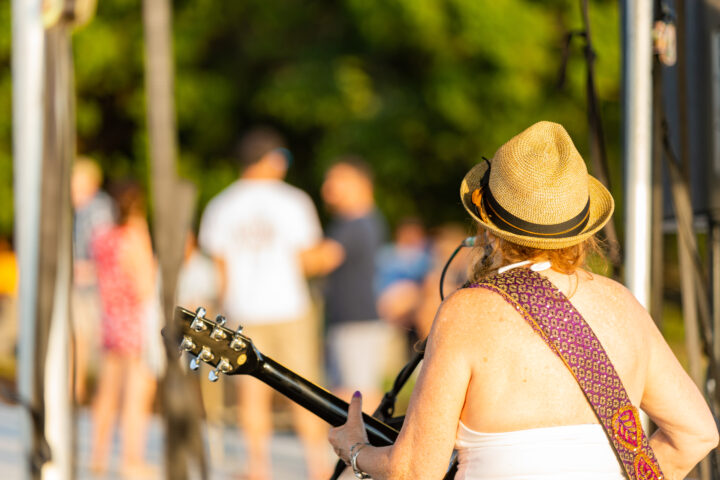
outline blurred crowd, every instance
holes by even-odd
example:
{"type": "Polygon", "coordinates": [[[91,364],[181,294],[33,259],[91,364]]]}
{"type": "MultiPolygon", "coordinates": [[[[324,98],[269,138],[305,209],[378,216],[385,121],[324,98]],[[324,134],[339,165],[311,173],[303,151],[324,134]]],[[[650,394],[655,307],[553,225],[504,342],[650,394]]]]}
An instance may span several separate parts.
{"type": "MultiPolygon", "coordinates": [[[[356,389],[363,393],[365,409],[371,413],[417,341],[425,339],[440,301],[438,287],[444,263],[467,234],[461,225],[445,225],[428,231],[420,218],[402,218],[391,234],[373,195],[373,172],[360,156],[339,156],[325,173],[320,195],[331,218],[323,230],[316,207],[308,193],[284,181],[294,158],[279,132],[261,126],[245,134],[238,145],[239,178],[212,199],[187,232],[184,260],[177,282],[177,303],[193,311],[199,306],[228,318],[229,326],[241,325],[259,350],[299,374],[329,388],[347,402],[356,389]]],[[[74,278],[72,292],[74,394],[78,404],[91,406],[93,426],[91,469],[100,475],[110,468],[110,447],[116,422],[121,435],[121,455],[117,469],[129,479],[154,476],[144,457],[147,424],[154,407],[157,382],[162,375],[164,358],[159,333],[163,320],[159,303],[159,273],[148,226],[144,191],[136,180],[105,181],[97,162],[81,157],[74,164],[72,178],[74,278]]],[[[291,414],[292,424],[305,449],[308,479],[328,479],[333,462],[326,441],[326,424],[295,404],[279,406],[271,389],[255,379],[241,376],[215,383],[199,381],[199,394],[203,401],[209,444],[223,445],[223,425],[234,421],[241,427],[248,453],[245,479],[262,480],[272,478],[269,443],[279,410],[291,414]]],[[[12,356],[17,330],[15,307],[17,268],[9,239],[0,241],[0,357],[12,356]]],[[[446,295],[467,280],[468,255],[451,264],[444,281],[446,295]]],[[[214,461],[222,461],[223,448],[210,450],[214,461]]]]}

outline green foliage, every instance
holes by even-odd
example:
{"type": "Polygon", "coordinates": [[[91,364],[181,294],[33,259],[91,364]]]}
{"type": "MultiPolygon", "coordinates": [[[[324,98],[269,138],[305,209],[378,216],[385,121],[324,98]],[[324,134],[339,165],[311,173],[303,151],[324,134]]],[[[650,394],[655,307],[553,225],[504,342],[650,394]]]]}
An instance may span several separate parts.
{"type": "Polygon", "coordinates": [[[12,143],[12,86],[10,68],[11,34],[10,26],[11,22],[10,7],[10,2],[0,2],[0,234],[11,232],[13,227],[13,184],[11,147],[12,143]]]}
{"type": "MultiPolygon", "coordinates": [[[[580,39],[573,44],[565,90],[556,87],[565,33],[582,28],[578,2],[522,0],[349,0],[326,2],[175,0],[174,7],[175,88],[180,173],[198,183],[201,206],[238,175],[231,159],[238,136],[257,122],[274,125],[287,136],[296,159],[289,179],[316,196],[323,173],[335,156],[346,153],[361,153],[376,170],[378,202],[391,221],[417,214],[431,224],[466,218],[457,199],[459,183],[465,171],[483,156],[491,156],[504,141],[539,119],[556,120],[566,125],[582,153],[586,153],[585,68],[580,39]]],[[[147,158],[141,0],[102,0],[92,23],[74,35],[79,152],[99,159],[109,177],[147,175],[147,158]]],[[[594,0],[590,8],[597,61],[597,80],[610,147],[612,179],[620,186],[617,133],[619,129],[619,41],[617,1],[594,0]]],[[[0,28],[0,230],[10,229],[10,125],[9,28],[0,28]]],[[[0,25],[9,26],[9,2],[0,2],[0,25]]]]}

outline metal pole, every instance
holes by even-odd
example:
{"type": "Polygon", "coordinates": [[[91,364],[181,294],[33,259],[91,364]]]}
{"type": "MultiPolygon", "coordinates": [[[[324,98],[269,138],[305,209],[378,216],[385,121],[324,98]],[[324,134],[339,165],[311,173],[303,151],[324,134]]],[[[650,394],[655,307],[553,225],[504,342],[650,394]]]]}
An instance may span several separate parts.
{"type": "MultiPolygon", "coordinates": [[[[714,334],[713,339],[713,355],[715,359],[720,359],[720,224],[713,218],[711,224],[711,236],[712,284],[712,307],[713,329],[714,334]]],[[[717,414],[720,410],[720,402],[718,402],[718,395],[716,394],[709,399],[714,403],[714,410],[717,414]]],[[[720,385],[716,383],[714,387],[716,391],[720,389],[720,385]]]]}
{"type": "Polygon", "coordinates": [[[625,280],[628,287],[642,305],[649,309],[650,297],[651,198],[652,85],[652,29],[653,9],[652,0],[624,0],[622,6],[623,10],[624,64],[624,103],[623,107],[624,127],[623,153],[626,183],[625,188],[626,215],[625,220],[625,280]]]}
{"type": "MultiPolygon", "coordinates": [[[[44,380],[46,400],[45,430],[52,453],[51,461],[44,465],[42,473],[43,480],[67,480],[73,478],[73,441],[72,437],[73,427],[72,403],[68,375],[70,366],[68,346],[70,342],[68,313],[70,308],[68,291],[70,287],[71,270],[70,253],[59,256],[54,303],[45,366],[46,375],[44,380]]],[[[59,248],[69,252],[70,247],[69,238],[59,238],[59,248]]],[[[63,223],[69,226],[70,218],[63,218],[63,223]]]]}
{"type": "MultiPolygon", "coordinates": [[[[623,117],[624,121],[623,154],[625,177],[625,282],[628,288],[646,309],[650,309],[651,239],[652,171],[652,30],[653,8],[652,0],[622,0],[623,76],[623,117]]],[[[641,420],[646,431],[649,427],[649,417],[642,411],[641,420]]]]}
{"type": "MultiPolygon", "coordinates": [[[[13,148],[15,223],[15,236],[20,274],[18,319],[19,323],[18,358],[18,390],[23,401],[35,404],[34,370],[35,342],[39,244],[41,175],[42,171],[44,34],[41,16],[43,0],[12,0],[12,60],[13,82],[13,148]]],[[[24,412],[21,419],[22,442],[25,455],[31,455],[35,448],[32,421],[28,412],[24,412]]],[[[24,478],[32,478],[33,474],[28,465],[24,478]]]]}

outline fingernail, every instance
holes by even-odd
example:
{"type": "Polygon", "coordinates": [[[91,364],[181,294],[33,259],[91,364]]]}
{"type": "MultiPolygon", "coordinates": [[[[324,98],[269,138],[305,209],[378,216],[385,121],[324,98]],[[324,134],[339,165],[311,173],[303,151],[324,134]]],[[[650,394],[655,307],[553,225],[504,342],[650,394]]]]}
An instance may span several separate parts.
{"type": "Polygon", "coordinates": [[[357,398],[361,397],[361,392],[359,391],[355,391],[353,395],[353,398],[357,398]]]}

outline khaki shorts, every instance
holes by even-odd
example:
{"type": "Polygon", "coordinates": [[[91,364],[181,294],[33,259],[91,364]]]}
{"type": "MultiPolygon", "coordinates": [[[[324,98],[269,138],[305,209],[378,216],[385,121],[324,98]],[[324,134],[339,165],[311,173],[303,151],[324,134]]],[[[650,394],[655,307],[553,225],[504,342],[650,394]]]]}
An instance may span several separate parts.
{"type": "Polygon", "coordinates": [[[249,325],[244,328],[243,334],[251,339],[256,348],[264,355],[269,357],[290,370],[314,382],[319,382],[320,359],[319,350],[319,328],[317,319],[314,314],[308,313],[297,320],[291,321],[267,324],[249,325]]]}
{"type": "Polygon", "coordinates": [[[330,327],[328,333],[328,368],[330,372],[331,382],[334,388],[353,389],[364,391],[378,391],[382,389],[384,379],[392,353],[394,332],[392,326],[381,320],[370,320],[341,323],[330,327]]]}

